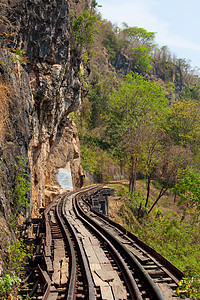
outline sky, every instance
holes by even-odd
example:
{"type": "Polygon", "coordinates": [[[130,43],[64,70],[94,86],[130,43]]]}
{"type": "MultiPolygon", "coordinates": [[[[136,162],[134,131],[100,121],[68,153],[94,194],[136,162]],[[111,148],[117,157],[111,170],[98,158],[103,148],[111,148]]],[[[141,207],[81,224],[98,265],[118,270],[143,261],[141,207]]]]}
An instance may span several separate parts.
{"type": "Polygon", "coordinates": [[[141,27],[149,31],[156,32],[156,43],[160,46],[167,46],[172,54],[175,54],[177,58],[183,58],[189,61],[192,68],[196,67],[200,68],[200,0],[98,0],[98,4],[103,6],[98,9],[103,18],[108,20],[120,27],[121,27],[122,22],[126,22],[130,27],[133,26],[141,27]]]}

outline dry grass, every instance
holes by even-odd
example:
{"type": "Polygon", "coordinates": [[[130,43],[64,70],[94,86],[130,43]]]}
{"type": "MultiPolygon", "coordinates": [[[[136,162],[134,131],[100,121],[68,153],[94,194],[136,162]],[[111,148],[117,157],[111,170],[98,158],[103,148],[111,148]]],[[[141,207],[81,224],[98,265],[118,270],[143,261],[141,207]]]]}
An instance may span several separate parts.
{"type": "MultiPolygon", "coordinates": [[[[170,194],[168,193],[162,197],[159,201],[155,208],[155,209],[159,207],[162,212],[163,215],[171,215],[169,214],[175,215],[180,218],[181,214],[182,216],[182,211],[180,207],[175,203],[174,202],[174,197],[170,194]]],[[[124,202],[128,201],[128,198],[124,197],[125,196],[121,197],[117,196],[119,197],[114,197],[110,202],[110,207],[111,217],[115,219],[119,219],[119,213],[122,207],[124,202]],[[117,198],[117,202],[116,200],[115,198],[117,198]]],[[[141,180],[137,180],[136,183],[136,191],[140,191],[144,198],[145,200],[146,194],[146,186],[145,181],[141,180]]],[[[150,201],[148,208],[149,207],[151,206],[157,197],[159,193],[159,190],[152,185],[151,184],[150,201]]],[[[123,188],[127,188],[128,190],[128,181],[115,181],[117,182],[112,182],[114,188],[115,183],[117,186],[121,186],[123,188]]],[[[117,220],[120,222],[124,222],[124,220],[117,220]]]]}
{"type": "Polygon", "coordinates": [[[5,135],[7,126],[8,126],[9,118],[9,106],[11,102],[10,97],[10,91],[11,91],[10,87],[2,82],[0,82],[0,140],[2,140],[5,135]]]}
{"type": "Polygon", "coordinates": [[[21,0],[14,0],[10,1],[6,0],[0,0],[0,47],[3,48],[10,48],[10,43],[12,43],[14,35],[15,35],[18,30],[18,26],[17,22],[16,13],[17,10],[20,10],[21,4],[20,6],[21,0]]]}

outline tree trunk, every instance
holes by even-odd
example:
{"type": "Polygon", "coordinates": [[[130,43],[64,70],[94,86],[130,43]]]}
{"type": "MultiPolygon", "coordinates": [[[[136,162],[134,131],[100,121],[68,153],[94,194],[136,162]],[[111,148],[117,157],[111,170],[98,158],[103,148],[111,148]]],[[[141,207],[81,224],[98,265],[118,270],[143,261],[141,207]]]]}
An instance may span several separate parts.
{"type": "Polygon", "coordinates": [[[186,214],[186,212],[187,208],[185,208],[182,216],[180,222],[182,223],[185,218],[186,214]]]}
{"type": "Polygon", "coordinates": [[[150,213],[159,200],[165,193],[166,192],[168,188],[166,188],[162,187],[162,188],[157,199],[156,200],[153,204],[148,212],[148,215],[150,213]]]}
{"type": "Polygon", "coordinates": [[[177,195],[177,191],[175,191],[174,198],[174,203],[176,203],[177,195]]]}
{"type": "MultiPolygon", "coordinates": [[[[174,198],[174,203],[176,203],[177,195],[177,191],[175,191],[174,198]]],[[[176,174],[175,180],[175,184],[174,187],[177,183],[177,176],[176,174]]]]}
{"type": "Polygon", "coordinates": [[[135,188],[136,179],[137,175],[137,159],[136,157],[132,157],[131,160],[131,168],[130,172],[129,187],[129,191],[130,195],[132,195],[135,188]]]}
{"type": "Polygon", "coordinates": [[[180,221],[182,223],[186,216],[186,212],[187,210],[192,208],[193,204],[189,205],[186,205],[188,206],[184,209],[183,214],[180,221]]]}
{"type": "Polygon", "coordinates": [[[151,177],[149,174],[147,177],[147,192],[145,204],[145,209],[147,207],[150,193],[150,189],[151,177]]]}

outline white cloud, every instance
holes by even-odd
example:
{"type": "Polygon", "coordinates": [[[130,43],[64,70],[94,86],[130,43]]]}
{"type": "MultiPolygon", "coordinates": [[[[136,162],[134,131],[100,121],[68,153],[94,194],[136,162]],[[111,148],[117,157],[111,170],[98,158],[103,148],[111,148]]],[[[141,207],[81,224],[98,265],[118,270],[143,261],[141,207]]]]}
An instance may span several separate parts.
{"type": "Polygon", "coordinates": [[[105,18],[112,21],[112,22],[117,23],[119,27],[120,26],[122,22],[126,22],[130,26],[138,26],[143,27],[146,29],[150,31],[157,31],[160,25],[164,27],[168,26],[168,23],[162,22],[159,21],[151,12],[150,7],[151,7],[157,3],[156,1],[148,1],[148,4],[145,0],[125,1],[122,4],[122,1],[113,1],[116,4],[111,3],[112,1],[108,1],[104,0],[106,2],[100,10],[100,12],[102,12],[104,18],[105,18]]]}
{"type": "Polygon", "coordinates": [[[169,29],[164,30],[160,29],[157,35],[157,40],[159,44],[182,48],[190,50],[200,51],[200,44],[197,44],[183,38],[177,34],[172,33],[169,29]]]}
{"type": "Polygon", "coordinates": [[[104,18],[105,18],[120,26],[122,22],[126,22],[130,26],[135,26],[142,27],[149,31],[157,32],[156,37],[156,42],[162,45],[166,45],[170,48],[172,47],[185,49],[185,52],[189,54],[189,50],[200,51],[200,44],[196,43],[196,40],[193,42],[188,39],[183,37],[178,33],[176,31],[175,25],[170,22],[167,22],[159,18],[159,14],[157,17],[154,12],[156,7],[157,6],[161,5],[159,1],[155,0],[124,0],[123,2],[118,0],[113,1],[111,0],[104,0],[100,2],[98,2],[104,6],[100,10],[104,18]]]}

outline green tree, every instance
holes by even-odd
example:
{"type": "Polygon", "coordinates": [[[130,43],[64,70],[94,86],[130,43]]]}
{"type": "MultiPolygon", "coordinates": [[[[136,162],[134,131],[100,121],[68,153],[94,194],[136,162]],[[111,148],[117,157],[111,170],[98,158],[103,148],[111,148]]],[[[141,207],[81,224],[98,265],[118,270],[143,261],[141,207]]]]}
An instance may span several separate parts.
{"type": "Polygon", "coordinates": [[[131,27],[128,26],[124,21],[123,26],[124,27],[121,31],[126,39],[135,46],[143,46],[151,50],[155,47],[155,32],[149,32],[147,31],[143,28],[135,26],[131,27]]]}
{"type": "Polygon", "coordinates": [[[89,9],[84,11],[78,16],[76,16],[74,12],[71,14],[72,22],[72,27],[74,36],[76,41],[77,41],[78,45],[86,48],[94,42],[94,36],[99,32],[97,28],[97,24],[100,22],[97,17],[95,13],[95,8],[97,4],[95,1],[92,1],[89,9]]]}
{"type": "Polygon", "coordinates": [[[20,213],[26,213],[26,210],[29,204],[29,193],[31,186],[31,184],[29,180],[27,166],[27,160],[22,156],[17,156],[17,162],[13,164],[14,170],[14,174],[12,179],[13,181],[13,186],[10,191],[10,198],[12,211],[12,215],[10,217],[10,222],[13,227],[17,226],[16,225],[17,218],[20,213]]]}
{"type": "Polygon", "coordinates": [[[129,27],[126,23],[122,23],[124,28],[120,31],[121,39],[124,40],[124,44],[127,52],[129,56],[130,60],[132,60],[132,69],[137,72],[142,73],[149,72],[152,68],[151,64],[152,60],[152,56],[150,54],[156,46],[155,43],[155,33],[153,32],[149,32],[142,28],[134,26],[135,27],[129,27]]]}
{"type": "Polygon", "coordinates": [[[155,83],[150,83],[145,80],[143,76],[131,73],[132,74],[127,75],[125,79],[120,85],[119,89],[115,89],[111,95],[109,102],[109,123],[107,127],[107,132],[110,138],[111,143],[117,151],[119,146],[127,159],[127,163],[129,178],[129,185],[130,193],[132,193],[134,189],[138,166],[139,160],[139,155],[143,146],[143,141],[145,129],[149,126],[154,126],[162,118],[162,114],[166,108],[166,99],[162,88],[158,87],[155,83]]]}
{"type": "Polygon", "coordinates": [[[149,49],[141,45],[140,45],[137,47],[132,48],[132,52],[130,53],[130,57],[133,59],[134,63],[134,69],[138,72],[140,73],[149,72],[152,68],[151,64],[152,58],[149,54],[149,49]]]}
{"type": "Polygon", "coordinates": [[[164,138],[163,133],[158,124],[152,124],[143,129],[145,130],[143,132],[142,146],[140,150],[139,156],[140,164],[140,172],[145,175],[146,183],[146,192],[145,207],[149,206],[148,205],[150,193],[152,179],[155,178],[155,174],[157,169],[161,162],[165,151],[166,150],[166,146],[164,142],[164,138]]]}
{"type": "Polygon", "coordinates": [[[156,179],[160,184],[161,187],[158,195],[148,212],[149,214],[161,198],[165,195],[167,191],[173,188],[177,182],[177,177],[178,171],[179,169],[184,170],[191,162],[192,155],[190,149],[175,145],[171,144],[170,145],[170,140],[166,145],[166,146],[161,159],[156,169],[156,179]]]}
{"type": "Polygon", "coordinates": [[[1,274],[0,281],[0,298],[3,299],[10,299],[9,296],[13,297],[15,299],[20,299],[19,292],[20,292],[21,284],[23,280],[25,273],[25,268],[28,263],[28,259],[30,259],[33,251],[33,247],[27,249],[27,247],[23,239],[19,238],[14,241],[8,243],[8,248],[4,250],[4,255],[2,256],[3,260],[3,274],[1,274]]]}
{"type": "Polygon", "coordinates": [[[180,101],[176,101],[169,111],[164,128],[165,131],[176,144],[186,147],[188,144],[194,153],[199,152],[200,138],[200,104],[195,102],[191,100],[182,100],[180,101]]]}
{"type": "Polygon", "coordinates": [[[178,178],[177,183],[173,189],[173,191],[178,193],[180,200],[178,204],[182,206],[183,208],[183,214],[181,220],[183,221],[187,213],[190,214],[191,212],[191,208],[195,208],[194,218],[198,221],[199,216],[200,212],[200,174],[194,169],[190,167],[188,167],[184,170],[179,169],[178,172],[178,178]]]}

